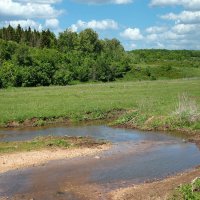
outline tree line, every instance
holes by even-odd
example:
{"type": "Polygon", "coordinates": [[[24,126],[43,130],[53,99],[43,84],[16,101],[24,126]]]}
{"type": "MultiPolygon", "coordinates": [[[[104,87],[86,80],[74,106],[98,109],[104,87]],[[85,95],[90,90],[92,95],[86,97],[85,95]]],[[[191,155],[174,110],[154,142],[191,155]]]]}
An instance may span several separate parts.
{"type": "Polygon", "coordinates": [[[58,38],[49,30],[44,30],[41,32],[29,28],[25,30],[20,27],[20,24],[16,29],[10,26],[0,29],[0,87],[3,88],[11,86],[17,87],[21,87],[59,85],[66,85],[74,82],[101,81],[112,81],[118,78],[123,77],[126,72],[130,70],[129,63],[129,59],[121,43],[116,39],[107,39],[101,40],[96,32],[91,29],[85,29],[79,33],[73,32],[68,29],[59,34],[58,38]]]}
{"type": "Polygon", "coordinates": [[[32,47],[49,48],[54,48],[56,45],[56,41],[57,43],[56,37],[53,32],[51,32],[48,28],[47,30],[43,30],[40,32],[34,29],[33,31],[30,27],[28,29],[24,29],[19,25],[18,24],[17,28],[13,28],[10,24],[8,27],[4,27],[1,29],[0,30],[0,39],[2,39],[6,41],[13,41],[18,43],[22,43],[32,47]]]}
{"type": "Polygon", "coordinates": [[[126,52],[118,39],[100,39],[97,33],[91,29],[86,29],[78,33],[72,32],[69,28],[62,32],[56,37],[54,33],[47,29],[40,32],[31,28],[23,29],[19,24],[16,29],[9,25],[9,26],[0,29],[0,88],[13,87],[33,87],[38,86],[61,85],[75,84],[81,82],[98,81],[109,82],[117,79],[132,80],[147,80],[182,78],[200,76],[200,51],[190,50],[176,50],[154,49],[143,49],[126,52]]]}

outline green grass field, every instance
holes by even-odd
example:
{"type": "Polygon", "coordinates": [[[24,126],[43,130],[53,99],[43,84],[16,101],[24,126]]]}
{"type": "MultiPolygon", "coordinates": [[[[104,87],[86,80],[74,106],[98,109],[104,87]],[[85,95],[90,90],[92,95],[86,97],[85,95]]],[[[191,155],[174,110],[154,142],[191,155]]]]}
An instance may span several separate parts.
{"type": "Polygon", "coordinates": [[[177,107],[179,94],[180,95],[184,93],[188,95],[188,97],[194,100],[199,107],[200,103],[200,79],[183,79],[179,80],[166,80],[152,81],[130,82],[116,82],[101,84],[88,84],[60,87],[48,87],[26,88],[9,88],[4,90],[0,90],[0,124],[2,125],[7,123],[10,121],[24,121],[25,119],[38,118],[52,118],[65,117],[79,120],[87,118],[89,113],[91,119],[103,118],[106,112],[120,109],[133,110],[139,110],[139,112],[144,114],[149,117],[154,116],[166,116],[171,114],[177,107]]]}

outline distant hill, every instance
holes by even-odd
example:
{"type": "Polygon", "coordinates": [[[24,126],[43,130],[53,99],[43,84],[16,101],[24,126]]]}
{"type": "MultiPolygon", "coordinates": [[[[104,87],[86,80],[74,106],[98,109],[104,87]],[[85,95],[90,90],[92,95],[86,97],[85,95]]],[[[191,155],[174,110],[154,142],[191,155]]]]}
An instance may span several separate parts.
{"type": "Polygon", "coordinates": [[[129,80],[145,80],[168,79],[186,78],[193,77],[200,77],[200,50],[176,50],[154,49],[145,49],[143,50],[136,50],[128,52],[129,56],[131,59],[130,64],[131,62],[131,70],[125,75],[124,79],[129,80]]]}

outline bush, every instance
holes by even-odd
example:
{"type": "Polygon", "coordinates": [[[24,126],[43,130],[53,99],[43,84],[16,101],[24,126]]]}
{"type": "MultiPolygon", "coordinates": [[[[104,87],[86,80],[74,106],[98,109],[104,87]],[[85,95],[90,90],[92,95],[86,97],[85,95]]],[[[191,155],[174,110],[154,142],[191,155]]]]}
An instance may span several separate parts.
{"type": "Polygon", "coordinates": [[[2,81],[0,76],[0,88],[4,87],[3,86],[2,81]]]}
{"type": "Polygon", "coordinates": [[[1,82],[0,80],[1,87],[5,88],[7,87],[11,87],[15,85],[16,73],[16,69],[12,63],[10,62],[4,62],[3,66],[0,69],[0,78],[1,82]]]}
{"type": "Polygon", "coordinates": [[[72,75],[70,71],[62,69],[61,69],[57,71],[56,71],[53,78],[54,78],[54,84],[57,85],[68,85],[72,80],[72,75]]]}

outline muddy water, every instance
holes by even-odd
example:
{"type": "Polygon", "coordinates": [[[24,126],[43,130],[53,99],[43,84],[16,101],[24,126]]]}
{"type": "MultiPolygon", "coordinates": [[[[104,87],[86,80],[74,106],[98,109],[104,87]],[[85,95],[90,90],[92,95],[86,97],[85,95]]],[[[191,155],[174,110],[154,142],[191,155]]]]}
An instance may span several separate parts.
{"type": "Polygon", "coordinates": [[[3,141],[14,141],[27,140],[37,136],[54,135],[84,136],[88,135],[98,139],[103,139],[111,141],[114,145],[110,150],[99,155],[98,159],[94,156],[56,161],[51,161],[43,166],[33,167],[26,169],[13,171],[0,175],[0,197],[3,196],[9,197],[9,199],[36,199],[40,200],[63,199],[75,200],[94,199],[108,199],[107,193],[113,189],[127,186],[131,184],[138,183],[157,178],[161,178],[171,174],[186,170],[200,164],[200,151],[193,143],[185,143],[182,138],[164,134],[149,132],[148,133],[135,130],[121,129],[111,128],[104,125],[92,125],[90,126],[60,127],[34,128],[28,129],[12,129],[0,130],[0,134],[5,135],[0,140],[3,141]]]}

